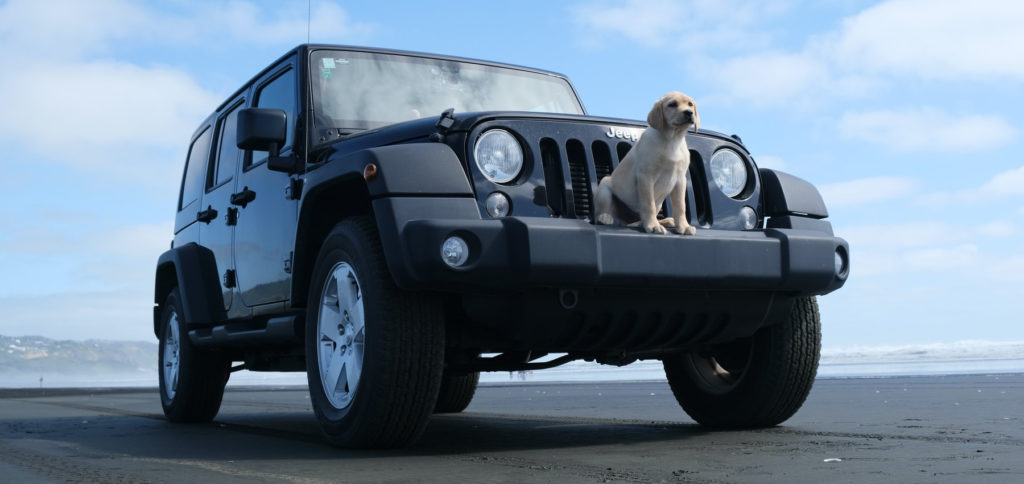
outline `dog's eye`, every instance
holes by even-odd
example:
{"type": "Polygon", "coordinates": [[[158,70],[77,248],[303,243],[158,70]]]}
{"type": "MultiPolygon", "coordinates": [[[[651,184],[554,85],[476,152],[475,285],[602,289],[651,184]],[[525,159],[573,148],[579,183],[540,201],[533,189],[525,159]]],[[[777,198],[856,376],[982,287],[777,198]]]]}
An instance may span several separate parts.
{"type": "Polygon", "coordinates": [[[693,107],[693,102],[688,102],[688,106],[691,107],[693,107]]]}
{"type": "Polygon", "coordinates": [[[667,104],[668,107],[673,108],[677,107],[678,103],[676,101],[672,101],[667,104]]]}

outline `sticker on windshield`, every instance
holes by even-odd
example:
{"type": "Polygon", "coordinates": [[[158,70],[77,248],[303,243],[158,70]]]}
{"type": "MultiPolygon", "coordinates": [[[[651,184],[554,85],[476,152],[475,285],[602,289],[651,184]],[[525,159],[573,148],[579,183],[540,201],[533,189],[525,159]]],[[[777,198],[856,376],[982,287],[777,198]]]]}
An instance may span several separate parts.
{"type": "Polygon", "coordinates": [[[333,69],[336,67],[334,58],[324,58],[322,59],[323,67],[326,69],[333,69]]]}

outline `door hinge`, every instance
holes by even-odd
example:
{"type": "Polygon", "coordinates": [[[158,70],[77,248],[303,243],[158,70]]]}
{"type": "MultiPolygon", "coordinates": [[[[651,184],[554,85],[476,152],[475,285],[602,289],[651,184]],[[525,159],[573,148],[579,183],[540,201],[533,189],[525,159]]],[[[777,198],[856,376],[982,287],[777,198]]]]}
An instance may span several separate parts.
{"type": "Polygon", "coordinates": [[[238,220],[238,216],[239,210],[234,207],[229,207],[225,217],[226,221],[226,225],[233,226],[237,225],[238,220]]]}
{"type": "Polygon", "coordinates": [[[300,199],[303,187],[303,179],[299,178],[291,178],[289,184],[285,189],[286,199],[291,200],[296,200],[300,199]]]}
{"type": "Polygon", "coordinates": [[[229,269],[224,273],[223,280],[223,284],[225,288],[231,288],[235,287],[236,283],[236,271],[229,269]]]}
{"type": "Polygon", "coordinates": [[[284,259],[284,272],[288,274],[292,273],[293,262],[293,258],[294,252],[289,252],[288,257],[284,259]]]}

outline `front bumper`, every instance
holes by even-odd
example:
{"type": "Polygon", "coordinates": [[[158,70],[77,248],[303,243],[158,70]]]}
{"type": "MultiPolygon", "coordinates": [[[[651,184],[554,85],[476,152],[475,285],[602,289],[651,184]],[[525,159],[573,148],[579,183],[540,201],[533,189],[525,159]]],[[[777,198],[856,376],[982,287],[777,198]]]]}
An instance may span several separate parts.
{"type": "MultiPolygon", "coordinates": [[[[536,288],[655,287],[685,291],[752,291],[807,295],[824,295],[844,285],[848,272],[848,243],[825,230],[774,228],[751,231],[700,230],[693,236],[647,234],[633,228],[597,226],[582,220],[554,218],[508,218],[481,220],[476,205],[455,199],[385,198],[373,201],[390,269],[398,285],[405,288],[469,292],[536,288]],[[442,262],[440,246],[451,235],[461,236],[470,245],[470,258],[462,267],[452,268],[442,262]],[[837,275],[836,252],[844,257],[843,269],[837,275]]],[[[808,226],[828,228],[827,222],[808,226]]]]}

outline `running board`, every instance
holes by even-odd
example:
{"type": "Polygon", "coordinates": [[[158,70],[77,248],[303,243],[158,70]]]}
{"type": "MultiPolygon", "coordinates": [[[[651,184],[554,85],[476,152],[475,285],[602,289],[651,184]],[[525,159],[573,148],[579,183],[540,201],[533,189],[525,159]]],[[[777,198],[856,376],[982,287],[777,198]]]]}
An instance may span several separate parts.
{"type": "Polygon", "coordinates": [[[271,346],[287,345],[301,342],[296,333],[297,314],[261,320],[230,323],[209,328],[191,329],[188,334],[193,345],[201,347],[220,346],[262,345],[271,346]]]}

